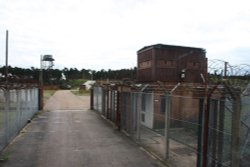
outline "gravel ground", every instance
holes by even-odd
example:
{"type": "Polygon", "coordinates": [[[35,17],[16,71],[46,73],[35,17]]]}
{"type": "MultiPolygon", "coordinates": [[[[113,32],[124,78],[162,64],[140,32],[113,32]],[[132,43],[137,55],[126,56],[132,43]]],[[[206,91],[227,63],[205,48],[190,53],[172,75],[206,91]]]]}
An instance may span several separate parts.
{"type": "Polygon", "coordinates": [[[71,93],[71,91],[67,90],[62,90],[55,92],[55,93],[46,103],[44,107],[45,112],[46,111],[61,110],[69,110],[67,109],[74,110],[85,110],[91,108],[89,107],[90,101],[89,102],[90,98],[89,96],[77,96],[71,93]]]}

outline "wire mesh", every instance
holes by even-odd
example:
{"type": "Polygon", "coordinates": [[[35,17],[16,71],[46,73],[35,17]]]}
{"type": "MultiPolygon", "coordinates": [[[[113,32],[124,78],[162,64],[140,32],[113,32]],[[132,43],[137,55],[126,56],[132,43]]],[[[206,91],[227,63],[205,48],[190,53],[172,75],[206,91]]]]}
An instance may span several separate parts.
{"type": "Polygon", "coordinates": [[[38,89],[36,88],[29,88],[25,89],[17,89],[5,90],[1,89],[0,92],[0,150],[2,150],[17,134],[25,125],[29,119],[31,119],[33,115],[37,112],[38,112],[38,89]]]}
{"type": "Polygon", "coordinates": [[[201,113],[200,107],[204,103],[198,98],[189,97],[181,96],[176,96],[172,95],[171,99],[170,122],[170,142],[169,140],[170,157],[169,157],[172,164],[178,166],[196,166],[198,154],[199,153],[198,146],[198,138],[201,126],[200,117],[200,111],[201,113]]]}
{"type": "MultiPolygon", "coordinates": [[[[205,106],[205,97],[172,95],[161,93],[134,92],[132,91],[126,92],[115,90],[109,90],[99,87],[97,87],[94,93],[96,102],[94,102],[96,110],[100,110],[100,106],[105,106],[102,114],[120,127],[120,129],[142,146],[162,159],[166,158],[169,163],[174,166],[201,166],[201,159],[203,159],[204,118],[205,106]],[[105,100],[100,100],[103,95],[105,100]],[[108,115],[106,111],[110,113],[108,115]]],[[[208,135],[207,152],[206,156],[207,160],[207,166],[222,166],[220,167],[232,166],[233,130],[233,122],[235,118],[233,116],[235,104],[233,98],[229,96],[217,96],[207,98],[209,111],[208,120],[208,135]]],[[[240,139],[240,164],[244,167],[249,166],[250,146],[250,132],[249,128],[250,122],[250,100],[249,96],[241,96],[241,106],[240,139]]]]}
{"type": "Polygon", "coordinates": [[[244,167],[250,166],[250,103],[249,105],[250,100],[250,96],[244,96],[242,97],[241,98],[241,118],[241,141],[240,139],[241,145],[241,165],[244,167]]]}
{"type": "Polygon", "coordinates": [[[95,87],[93,88],[94,98],[94,105],[93,103],[94,110],[99,111],[97,112],[102,112],[102,103],[103,95],[103,91],[102,87],[95,87]]]}
{"type": "Polygon", "coordinates": [[[121,121],[121,129],[125,131],[132,136],[136,134],[137,120],[137,106],[138,94],[134,94],[127,92],[122,92],[121,94],[120,101],[121,121]]]}
{"type": "Polygon", "coordinates": [[[232,149],[231,151],[232,145],[232,113],[233,109],[232,102],[228,100],[224,99],[210,99],[209,112],[209,133],[208,138],[210,139],[208,143],[208,151],[207,155],[208,159],[208,166],[231,166],[231,161],[232,153],[231,155],[232,149]]]}
{"type": "Polygon", "coordinates": [[[147,93],[143,92],[139,97],[141,102],[137,112],[139,112],[140,116],[139,120],[138,118],[139,124],[139,135],[138,140],[141,145],[145,148],[149,150],[159,157],[163,159],[165,158],[166,150],[166,142],[164,133],[165,129],[165,107],[163,104],[167,104],[165,102],[166,99],[159,95],[160,94],[152,93],[147,93]],[[162,109],[161,111],[161,107],[164,107],[162,109]]]}

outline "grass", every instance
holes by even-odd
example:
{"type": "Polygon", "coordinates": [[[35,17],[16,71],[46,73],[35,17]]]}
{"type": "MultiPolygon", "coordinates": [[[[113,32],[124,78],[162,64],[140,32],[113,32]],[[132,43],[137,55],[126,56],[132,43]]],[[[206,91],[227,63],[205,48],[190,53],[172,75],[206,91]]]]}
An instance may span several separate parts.
{"type": "Polygon", "coordinates": [[[4,162],[8,161],[9,157],[9,152],[3,152],[5,153],[1,153],[0,156],[0,162],[4,162]]]}
{"type": "MultiPolygon", "coordinates": [[[[90,91],[88,90],[82,90],[76,89],[72,89],[71,91],[74,95],[81,96],[89,96],[90,95],[90,91]]],[[[44,100],[48,100],[52,95],[53,97],[53,94],[58,90],[44,90],[44,95],[43,93],[44,100]]]]}
{"type": "Polygon", "coordinates": [[[53,94],[57,91],[55,90],[44,90],[43,98],[46,100],[48,100],[52,95],[53,97],[53,94]]]}
{"type": "Polygon", "coordinates": [[[90,95],[90,91],[86,90],[82,90],[74,89],[76,90],[71,90],[72,93],[78,96],[89,96],[90,95]]]}
{"type": "Polygon", "coordinates": [[[81,87],[79,86],[81,85],[87,81],[86,79],[73,79],[75,80],[70,80],[67,82],[70,86],[71,84],[71,86],[73,89],[81,87]]]}

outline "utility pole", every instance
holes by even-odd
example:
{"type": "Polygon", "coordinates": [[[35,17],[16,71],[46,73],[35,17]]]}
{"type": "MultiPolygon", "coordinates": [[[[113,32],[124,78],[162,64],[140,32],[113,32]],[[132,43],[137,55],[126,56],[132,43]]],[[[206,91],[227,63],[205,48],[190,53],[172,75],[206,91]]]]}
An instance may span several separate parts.
{"type": "Polygon", "coordinates": [[[6,61],[5,70],[5,74],[6,84],[8,84],[8,30],[6,30],[6,61]]]}

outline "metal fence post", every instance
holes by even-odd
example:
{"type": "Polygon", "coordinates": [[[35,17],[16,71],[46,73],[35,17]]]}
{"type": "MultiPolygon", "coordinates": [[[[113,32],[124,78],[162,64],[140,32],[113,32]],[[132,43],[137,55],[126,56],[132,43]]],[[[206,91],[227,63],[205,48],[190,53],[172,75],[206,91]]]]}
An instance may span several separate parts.
{"type": "Polygon", "coordinates": [[[239,94],[237,92],[237,96],[236,94],[233,105],[232,122],[232,155],[232,166],[235,167],[239,167],[240,165],[240,128],[241,120],[240,122],[241,110],[241,98],[239,94]]]}
{"type": "MultiPolygon", "coordinates": [[[[221,132],[224,130],[224,126],[225,112],[225,97],[221,97],[221,99],[219,101],[219,127],[218,127],[221,132]]],[[[218,138],[218,154],[217,152],[218,161],[221,162],[223,161],[223,155],[224,139],[224,133],[219,133],[218,138]]],[[[218,165],[218,167],[220,167],[223,165],[218,165]]]]}
{"type": "Polygon", "coordinates": [[[108,100],[110,100],[109,93],[109,88],[107,88],[106,93],[106,103],[105,101],[106,105],[106,109],[104,117],[105,116],[106,119],[108,116],[108,115],[110,104],[109,106],[110,101],[108,100]]]}
{"type": "Polygon", "coordinates": [[[9,137],[9,112],[10,98],[9,93],[10,93],[8,89],[7,89],[3,92],[5,92],[5,111],[4,116],[5,114],[5,122],[4,120],[5,124],[4,122],[5,126],[5,143],[8,143],[9,137]]]}
{"type": "Polygon", "coordinates": [[[40,86],[38,90],[39,93],[38,94],[39,98],[38,99],[39,110],[43,110],[43,86],[40,86]]]}
{"type": "Polygon", "coordinates": [[[16,123],[18,128],[21,124],[20,111],[21,110],[20,103],[20,90],[16,90],[16,94],[17,98],[16,103],[17,117],[17,122],[16,123]]]}
{"type": "Polygon", "coordinates": [[[203,126],[202,131],[202,167],[207,167],[208,159],[207,155],[208,149],[208,144],[209,128],[209,120],[210,104],[210,97],[205,97],[205,105],[203,117],[203,121],[202,126],[203,126]]]}
{"type": "Polygon", "coordinates": [[[168,92],[165,96],[166,100],[165,98],[166,102],[165,111],[165,158],[166,160],[169,159],[169,148],[170,150],[169,146],[170,128],[170,121],[171,105],[171,97],[169,93],[168,92]]]}
{"type": "Polygon", "coordinates": [[[199,124],[198,133],[198,140],[197,153],[198,151],[197,156],[197,167],[201,167],[202,165],[202,149],[203,151],[202,147],[203,135],[202,136],[203,132],[203,118],[205,117],[203,117],[205,105],[204,102],[205,104],[205,99],[201,98],[199,101],[199,111],[198,126],[199,124]]]}
{"type": "Polygon", "coordinates": [[[106,98],[105,93],[106,95],[106,91],[103,87],[102,89],[101,93],[102,91],[101,97],[102,101],[101,99],[101,107],[102,105],[101,114],[104,115],[105,113],[105,106],[106,108],[105,103],[106,99],[104,98],[106,98]]]}
{"type": "Polygon", "coordinates": [[[26,107],[25,105],[24,116],[26,120],[28,118],[27,114],[28,108],[28,92],[26,88],[25,90],[25,101],[26,107]]]}
{"type": "Polygon", "coordinates": [[[115,92],[113,89],[111,92],[112,100],[111,98],[112,102],[111,115],[110,119],[113,123],[114,122],[114,118],[115,106],[115,92]]]}
{"type": "Polygon", "coordinates": [[[142,94],[141,92],[138,93],[137,104],[137,140],[140,140],[140,134],[141,136],[140,131],[141,116],[141,108],[142,94]]]}
{"type": "Polygon", "coordinates": [[[120,91],[117,91],[117,99],[116,114],[116,123],[118,127],[118,130],[122,129],[121,128],[121,117],[120,102],[120,91]]]}
{"type": "Polygon", "coordinates": [[[100,87],[98,86],[96,90],[96,111],[100,112],[99,111],[99,97],[100,89],[99,91],[100,87]]]}
{"type": "Polygon", "coordinates": [[[93,110],[94,108],[94,90],[92,87],[90,90],[90,110],[93,110]]]}
{"type": "Polygon", "coordinates": [[[33,116],[32,105],[32,89],[30,89],[28,90],[29,96],[29,103],[28,101],[29,107],[29,117],[32,117],[33,116]]]}

